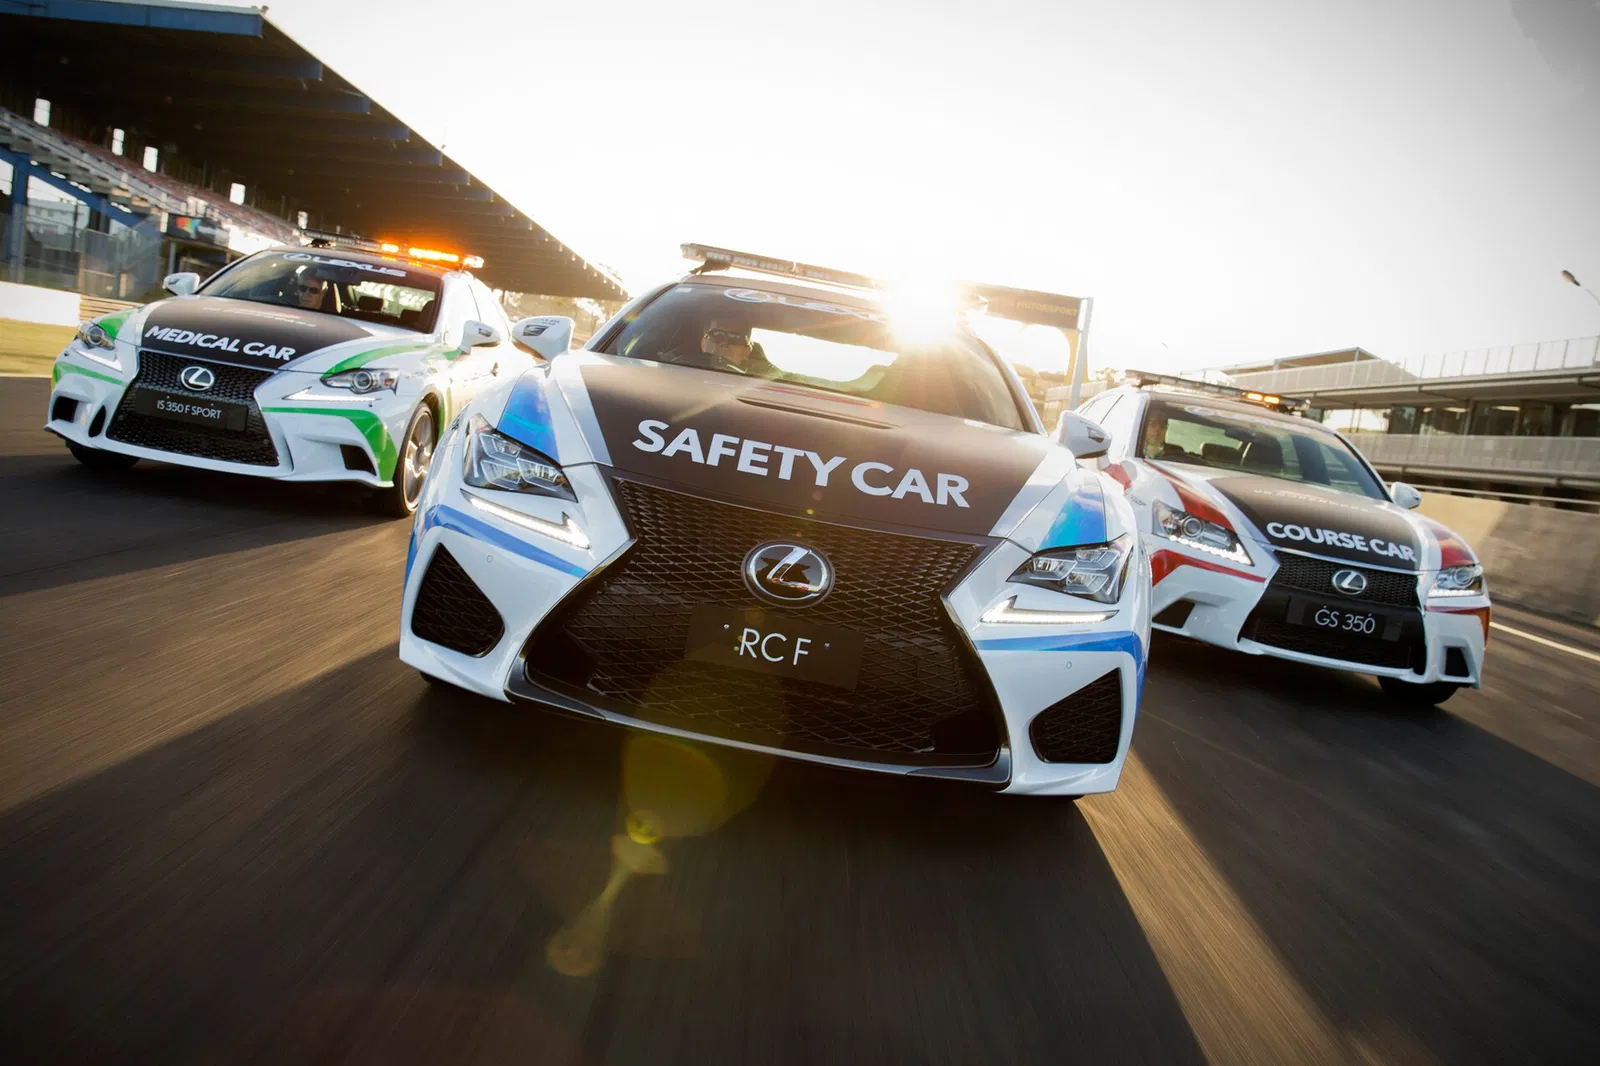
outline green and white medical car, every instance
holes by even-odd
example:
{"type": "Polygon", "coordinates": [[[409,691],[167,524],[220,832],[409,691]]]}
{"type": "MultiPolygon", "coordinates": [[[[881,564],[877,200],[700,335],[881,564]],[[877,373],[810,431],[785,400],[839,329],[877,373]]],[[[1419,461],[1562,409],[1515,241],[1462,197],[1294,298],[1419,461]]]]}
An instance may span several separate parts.
{"type": "Polygon", "coordinates": [[[539,352],[565,350],[571,342],[569,319],[531,319],[519,324],[518,342],[492,292],[471,273],[414,256],[315,246],[266,250],[240,259],[202,283],[195,273],[173,274],[164,283],[173,297],[85,322],[54,364],[45,428],[64,439],[74,456],[91,467],[120,468],[148,459],[211,470],[297,481],[350,481],[376,489],[383,510],[404,517],[415,509],[441,428],[484,387],[518,377],[540,360],[539,352]]]}

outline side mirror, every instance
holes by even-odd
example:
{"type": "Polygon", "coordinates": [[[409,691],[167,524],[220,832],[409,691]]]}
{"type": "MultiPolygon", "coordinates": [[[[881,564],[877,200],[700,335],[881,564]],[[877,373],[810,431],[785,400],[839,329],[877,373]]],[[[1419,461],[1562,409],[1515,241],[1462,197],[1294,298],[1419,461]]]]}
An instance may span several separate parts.
{"type": "Polygon", "coordinates": [[[1389,486],[1390,495],[1394,503],[1408,510],[1416,509],[1422,502],[1421,492],[1408,484],[1401,482],[1396,482],[1389,486]]]}
{"type": "Polygon", "coordinates": [[[163,288],[176,296],[185,296],[190,295],[197,291],[201,278],[196,272],[180,272],[165,276],[163,283],[163,288]]]}
{"type": "Polygon", "coordinates": [[[572,318],[564,316],[537,316],[519,320],[512,329],[512,343],[518,347],[541,359],[548,360],[566,351],[571,347],[575,324],[572,318]]]}
{"type": "Polygon", "coordinates": [[[469,320],[464,324],[462,333],[461,350],[466,351],[479,346],[494,345],[504,340],[499,330],[495,327],[476,320],[469,320]]]}
{"type": "Polygon", "coordinates": [[[1106,430],[1097,423],[1075,412],[1067,411],[1062,414],[1053,434],[1053,440],[1065,447],[1078,459],[1094,458],[1105,455],[1109,451],[1110,437],[1106,430]]]}

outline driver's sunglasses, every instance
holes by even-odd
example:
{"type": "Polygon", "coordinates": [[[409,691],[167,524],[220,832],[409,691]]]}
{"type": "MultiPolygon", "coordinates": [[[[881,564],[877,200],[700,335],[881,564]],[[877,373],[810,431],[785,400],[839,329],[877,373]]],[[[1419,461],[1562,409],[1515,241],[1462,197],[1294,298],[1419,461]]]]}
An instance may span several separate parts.
{"type": "Polygon", "coordinates": [[[743,332],[712,328],[705,331],[704,336],[718,343],[726,344],[749,345],[748,336],[743,332]]]}

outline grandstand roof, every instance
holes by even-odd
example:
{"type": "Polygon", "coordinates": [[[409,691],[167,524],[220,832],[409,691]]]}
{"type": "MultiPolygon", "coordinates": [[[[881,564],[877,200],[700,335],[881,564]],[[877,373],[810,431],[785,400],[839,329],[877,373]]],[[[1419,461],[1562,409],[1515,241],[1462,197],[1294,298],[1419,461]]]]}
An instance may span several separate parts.
{"type": "Polygon", "coordinates": [[[7,61],[0,70],[0,102],[22,110],[41,96],[85,126],[119,127],[162,149],[163,167],[171,155],[201,169],[209,183],[239,181],[251,189],[257,208],[280,209],[288,220],[305,210],[316,227],[468,251],[486,259],[479,276],[492,286],[521,292],[614,299],[627,295],[615,279],[568,248],[516,207],[274,26],[260,10],[160,0],[0,0],[0,39],[7,40],[7,61]]]}

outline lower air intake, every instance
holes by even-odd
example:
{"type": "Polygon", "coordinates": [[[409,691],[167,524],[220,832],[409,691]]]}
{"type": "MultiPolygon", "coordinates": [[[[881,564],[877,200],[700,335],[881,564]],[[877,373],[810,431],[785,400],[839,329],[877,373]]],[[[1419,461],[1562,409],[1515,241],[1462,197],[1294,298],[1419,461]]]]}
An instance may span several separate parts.
{"type": "Polygon", "coordinates": [[[1029,728],[1030,739],[1036,752],[1043,761],[1054,763],[1106,764],[1114,760],[1120,741],[1122,714],[1121,670],[1114,670],[1049,707],[1034,718],[1029,728]]]}
{"type": "Polygon", "coordinates": [[[421,583],[412,613],[411,630],[417,637],[467,655],[481,657],[494,648],[504,634],[503,620],[493,605],[451,554],[442,546],[436,549],[421,583]]]}

